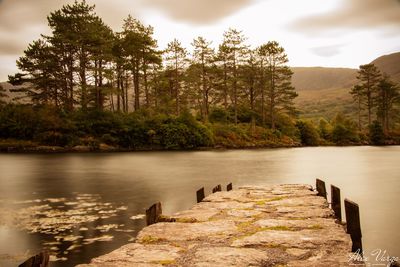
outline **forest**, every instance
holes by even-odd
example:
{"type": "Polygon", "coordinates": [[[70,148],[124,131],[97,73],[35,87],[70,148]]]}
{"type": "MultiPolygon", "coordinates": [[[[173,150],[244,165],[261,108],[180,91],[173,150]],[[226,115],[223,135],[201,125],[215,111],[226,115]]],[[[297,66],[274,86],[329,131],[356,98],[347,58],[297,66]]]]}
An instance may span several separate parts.
{"type": "Polygon", "coordinates": [[[335,117],[307,120],[299,118],[299,111],[294,102],[297,94],[291,82],[292,72],[288,65],[288,56],[282,46],[276,41],[270,41],[255,48],[250,46],[246,37],[241,31],[231,28],[223,33],[223,41],[215,49],[212,43],[200,36],[194,39],[189,50],[176,39],[172,40],[164,50],[159,49],[153,28],[130,16],[123,20],[123,28],[115,33],[95,12],[95,7],[83,1],[76,1],[49,14],[47,21],[52,33],[32,42],[16,62],[20,72],[9,76],[9,83],[19,87],[18,92],[23,94],[29,101],[25,104],[16,104],[8,100],[4,90],[0,86],[0,150],[19,150],[50,146],[79,150],[126,150],[222,148],[274,147],[312,145],[322,145],[399,144],[400,138],[398,111],[400,100],[399,86],[372,64],[361,65],[358,74],[359,84],[353,87],[351,93],[357,106],[358,122],[339,113],[335,117]],[[362,115],[365,111],[368,115],[368,121],[362,121],[362,115]]]}

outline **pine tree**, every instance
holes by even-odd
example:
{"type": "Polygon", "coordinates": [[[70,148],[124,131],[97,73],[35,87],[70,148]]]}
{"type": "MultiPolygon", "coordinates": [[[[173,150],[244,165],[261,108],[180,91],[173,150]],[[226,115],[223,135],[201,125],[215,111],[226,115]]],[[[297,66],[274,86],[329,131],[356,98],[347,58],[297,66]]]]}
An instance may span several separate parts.
{"type": "MultiPolygon", "coordinates": [[[[269,110],[268,115],[271,128],[275,130],[276,124],[276,120],[278,113],[285,112],[289,114],[293,114],[295,110],[293,101],[297,96],[295,89],[291,84],[291,78],[293,73],[287,65],[288,59],[283,47],[281,47],[278,42],[272,41],[259,47],[258,50],[259,56],[263,59],[266,76],[265,88],[261,88],[261,90],[266,90],[266,97],[267,105],[269,110]]],[[[262,82],[263,86],[264,82],[262,82]]]]}
{"type": "Polygon", "coordinates": [[[259,82],[260,71],[256,57],[255,51],[249,51],[249,57],[245,65],[241,69],[241,74],[243,81],[245,89],[245,96],[249,97],[246,99],[250,106],[252,120],[252,124],[255,125],[256,102],[258,95],[258,90],[257,90],[259,82]]]}
{"type": "Polygon", "coordinates": [[[246,39],[243,35],[242,32],[235,29],[230,28],[228,31],[224,32],[224,38],[223,42],[222,47],[225,50],[227,63],[228,67],[231,71],[231,76],[227,79],[231,81],[232,89],[232,93],[234,113],[234,119],[236,125],[238,121],[238,97],[239,93],[238,82],[238,68],[243,62],[246,58],[248,50],[248,46],[244,44],[246,39]]]}
{"type": "Polygon", "coordinates": [[[59,78],[62,77],[62,70],[58,60],[57,54],[54,53],[54,49],[43,39],[39,39],[30,44],[24,52],[25,55],[21,57],[17,60],[17,67],[24,72],[21,74],[9,77],[10,82],[15,85],[20,84],[24,85],[22,90],[31,98],[34,103],[39,104],[52,104],[57,107],[61,105],[65,104],[65,99],[59,89],[63,87],[63,80],[59,78]]]}
{"type": "Polygon", "coordinates": [[[210,75],[209,73],[213,63],[215,57],[214,51],[210,46],[211,42],[207,42],[203,37],[199,37],[193,40],[192,45],[194,48],[192,63],[193,65],[197,65],[200,69],[200,76],[196,76],[200,79],[201,87],[200,91],[201,93],[201,102],[200,100],[202,118],[206,121],[208,119],[209,109],[209,98],[211,86],[210,85],[210,75]]]}
{"type": "Polygon", "coordinates": [[[229,93],[228,76],[229,67],[228,69],[229,60],[229,57],[228,48],[224,43],[220,45],[219,46],[219,47],[216,59],[217,63],[222,70],[222,87],[221,94],[222,92],[223,105],[226,112],[228,111],[228,99],[229,93]]]}
{"type": "Polygon", "coordinates": [[[392,114],[393,108],[395,103],[400,103],[400,96],[399,87],[394,83],[390,80],[388,76],[384,75],[384,76],[380,81],[377,87],[376,106],[377,104],[377,116],[380,120],[385,134],[390,130],[390,119],[392,114]]]}
{"type": "Polygon", "coordinates": [[[361,115],[362,109],[363,90],[363,87],[360,85],[356,85],[354,86],[353,86],[350,92],[350,93],[353,97],[354,101],[358,102],[357,103],[358,119],[358,128],[360,132],[362,129],[361,115]]]}
{"type": "Polygon", "coordinates": [[[157,50],[157,41],[152,37],[154,29],[150,26],[145,26],[138,20],[129,15],[124,21],[122,36],[122,48],[132,76],[134,91],[134,110],[140,110],[140,97],[142,93],[141,86],[141,81],[143,78],[143,84],[145,97],[146,107],[149,107],[150,103],[148,87],[148,78],[147,73],[148,69],[151,64],[161,64],[160,54],[157,50]]]}
{"type": "Polygon", "coordinates": [[[374,97],[375,99],[377,89],[381,76],[380,72],[377,67],[373,64],[368,64],[364,65],[360,65],[357,78],[361,83],[360,85],[362,89],[361,92],[364,100],[364,104],[366,105],[368,112],[368,124],[370,125],[372,121],[372,111],[375,106],[374,97]]]}
{"type": "Polygon", "coordinates": [[[172,77],[171,78],[173,92],[175,99],[175,110],[176,116],[180,114],[181,105],[181,101],[180,97],[182,92],[181,93],[181,89],[182,75],[187,64],[187,53],[186,49],[182,47],[181,43],[176,39],[169,43],[167,48],[165,51],[165,55],[166,65],[169,70],[171,70],[172,77]]]}
{"type": "Polygon", "coordinates": [[[109,66],[109,63],[112,62],[112,50],[114,39],[114,34],[110,28],[99,18],[95,18],[92,24],[88,26],[93,28],[90,31],[91,42],[89,59],[91,63],[90,64],[89,69],[92,73],[94,84],[92,84],[90,93],[94,102],[94,106],[96,109],[103,110],[107,93],[112,90],[111,82],[112,84],[112,70],[109,66]]]}

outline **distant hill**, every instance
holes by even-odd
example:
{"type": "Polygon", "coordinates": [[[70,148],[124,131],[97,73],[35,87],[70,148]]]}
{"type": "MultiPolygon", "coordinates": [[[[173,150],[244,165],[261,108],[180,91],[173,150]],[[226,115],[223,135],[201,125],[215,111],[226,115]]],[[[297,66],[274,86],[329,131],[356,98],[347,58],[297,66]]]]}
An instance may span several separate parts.
{"type": "Polygon", "coordinates": [[[381,70],[381,72],[388,74],[392,79],[394,81],[398,83],[400,82],[400,52],[382,56],[378,58],[371,62],[374,64],[381,70]]]}
{"type": "Polygon", "coordinates": [[[357,69],[345,68],[304,67],[292,67],[293,74],[292,83],[296,89],[299,95],[296,99],[295,102],[300,112],[300,117],[304,118],[317,119],[323,117],[327,119],[333,118],[339,112],[352,116],[355,109],[351,96],[349,93],[351,87],[357,84],[357,69]]]}
{"type": "MultiPolygon", "coordinates": [[[[295,101],[299,110],[301,111],[301,117],[306,118],[318,118],[320,117],[331,118],[340,112],[356,118],[356,107],[349,92],[352,86],[357,84],[357,69],[341,68],[305,67],[295,67],[291,69],[294,73],[292,82],[300,96],[295,101]]],[[[400,83],[400,52],[380,57],[372,61],[381,71],[388,74],[393,81],[400,83]]]]}
{"type": "Polygon", "coordinates": [[[357,83],[356,74],[357,76],[357,70],[348,68],[336,68],[314,67],[294,67],[290,69],[294,72],[292,79],[292,83],[298,91],[307,90],[316,90],[331,89],[346,88],[350,88],[357,83]]]}
{"type": "MultiPolygon", "coordinates": [[[[357,69],[345,68],[336,68],[314,67],[293,67],[291,68],[294,73],[292,79],[292,83],[298,91],[309,90],[321,90],[350,88],[357,83],[357,69]]],[[[375,64],[382,72],[388,74],[392,80],[399,83],[400,81],[400,52],[382,56],[372,61],[371,63],[375,64]]]]}
{"type": "Polygon", "coordinates": [[[0,82],[0,84],[5,90],[5,92],[4,92],[8,97],[7,96],[4,100],[7,102],[19,103],[23,104],[31,102],[30,101],[30,99],[25,96],[26,95],[20,92],[16,92],[15,90],[17,90],[21,88],[21,86],[14,86],[11,84],[7,82],[0,82]]]}

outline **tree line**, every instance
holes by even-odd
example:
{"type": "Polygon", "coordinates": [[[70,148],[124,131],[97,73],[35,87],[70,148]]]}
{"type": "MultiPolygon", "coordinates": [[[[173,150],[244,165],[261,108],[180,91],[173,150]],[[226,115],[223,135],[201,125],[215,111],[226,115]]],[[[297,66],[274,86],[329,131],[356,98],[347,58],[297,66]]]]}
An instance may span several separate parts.
{"type": "Polygon", "coordinates": [[[154,37],[154,29],[129,15],[124,21],[122,30],[114,33],[95,12],[95,6],[76,1],[50,13],[47,19],[52,33],[32,42],[17,61],[17,65],[21,72],[8,77],[11,83],[28,85],[23,89],[36,105],[52,105],[59,109],[67,111],[93,109],[119,112],[146,111],[155,114],[173,114],[178,116],[185,110],[197,115],[202,121],[208,121],[211,112],[222,113],[227,120],[236,124],[240,121],[240,110],[246,110],[254,123],[275,128],[278,117],[282,114],[293,116],[295,112],[293,100],[297,95],[291,83],[292,72],[287,65],[288,59],[284,49],[274,40],[253,49],[246,43],[246,38],[241,31],[229,28],[223,35],[223,41],[216,49],[212,48],[211,43],[201,36],[193,40],[191,53],[176,39],[170,42],[165,50],[160,50],[154,37]]]}
{"type": "Polygon", "coordinates": [[[400,102],[400,94],[399,87],[395,82],[391,81],[389,76],[381,73],[377,67],[371,63],[369,64],[361,65],[359,68],[357,78],[359,83],[352,88],[350,92],[352,94],[353,98],[357,104],[358,116],[358,127],[361,132],[364,123],[362,122],[363,112],[367,112],[367,118],[368,126],[373,127],[382,127],[385,134],[387,134],[393,127],[393,123],[398,113],[398,109],[396,107],[400,102]],[[376,121],[372,122],[374,118],[376,121]]]}
{"type": "Polygon", "coordinates": [[[76,1],[49,14],[47,19],[51,32],[32,42],[17,61],[20,72],[9,76],[9,82],[15,85],[32,101],[32,105],[4,105],[5,92],[0,86],[0,150],[15,146],[29,146],[46,145],[70,148],[77,146],[88,146],[96,150],[103,144],[124,149],[190,149],[200,147],[265,147],[309,145],[332,145],[400,143],[400,135],[394,131],[400,101],[399,88],[371,64],[361,65],[358,74],[359,84],[353,87],[351,92],[358,107],[358,122],[339,113],[335,117],[312,120],[299,120],[293,101],[298,96],[291,82],[292,72],[287,65],[288,57],[283,47],[277,41],[271,41],[252,49],[247,43],[247,39],[241,31],[231,28],[223,33],[223,42],[214,48],[211,42],[200,36],[194,39],[189,50],[176,39],[172,40],[163,51],[158,47],[153,28],[130,16],[125,19],[121,31],[114,32],[95,12],[95,6],[76,1]]]}

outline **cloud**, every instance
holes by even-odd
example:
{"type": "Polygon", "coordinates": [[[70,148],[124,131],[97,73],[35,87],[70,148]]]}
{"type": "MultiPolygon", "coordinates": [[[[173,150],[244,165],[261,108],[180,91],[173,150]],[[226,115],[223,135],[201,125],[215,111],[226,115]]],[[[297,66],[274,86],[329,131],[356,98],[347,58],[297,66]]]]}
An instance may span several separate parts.
{"type": "Polygon", "coordinates": [[[39,38],[41,33],[47,33],[47,20],[46,18],[50,11],[54,10],[62,6],[62,0],[43,0],[39,1],[13,0],[0,0],[0,36],[1,40],[0,45],[0,55],[12,55],[20,54],[32,40],[39,38]]]}
{"type": "Polygon", "coordinates": [[[400,26],[400,0],[341,0],[339,8],[328,13],[316,15],[299,19],[290,25],[291,29],[309,32],[322,32],[326,30],[360,28],[364,28],[391,27],[395,28],[400,26]]]}
{"type": "Polygon", "coordinates": [[[156,9],[164,13],[173,19],[193,24],[209,24],[220,20],[252,4],[255,0],[184,0],[146,0],[141,4],[156,9]]]}
{"type": "MultiPolygon", "coordinates": [[[[96,11],[113,29],[117,31],[128,14],[131,14],[141,19],[146,18],[146,10],[155,10],[166,15],[174,20],[194,24],[209,24],[217,21],[236,12],[257,0],[165,0],[120,0],[112,2],[108,0],[87,0],[88,4],[96,4],[96,11]]],[[[0,0],[0,36],[2,41],[0,43],[0,55],[9,54],[20,54],[27,45],[35,39],[39,38],[41,33],[48,33],[47,22],[47,17],[52,11],[60,9],[63,5],[73,3],[74,0],[37,0],[33,1],[27,0],[0,0]]]]}
{"type": "Polygon", "coordinates": [[[332,57],[336,55],[340,54],[340,48],[344,45],[332,45],[328,46],[322,46],[311,48],[310,49],[313,53],[319,56],[324,57],[332,57]]]}

